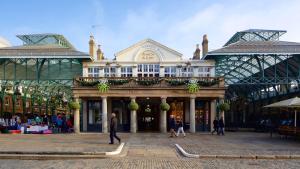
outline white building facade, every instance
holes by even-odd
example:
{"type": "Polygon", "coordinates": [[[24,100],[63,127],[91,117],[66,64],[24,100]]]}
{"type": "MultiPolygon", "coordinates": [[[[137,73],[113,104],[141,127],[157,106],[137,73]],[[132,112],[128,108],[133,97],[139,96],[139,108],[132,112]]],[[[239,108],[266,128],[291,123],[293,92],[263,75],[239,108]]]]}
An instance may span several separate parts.
{"type": "MultiPolygon", "coordinates": [[[[145,39],[115,54],[114,60],[105,59],[100,48],[97,49],[92,36],[89,45],[90,43],[90,54],[93,58],[93,61],[83,63],[83,76],[75,79],[75,84],[73,88],[74,98],[81,100],[82,108],[79,113],[80,129],[81,132],[97,131],[106,133],[108,130],[110,116],[113,112],[117,114],[119,130],[127,132],[152,131],[158,131],[165,132],[169,129],[168,122],[169,115],[175,115],[176,120],[183,120],[186,128],[191,132],[202,131],[210,131],[212,128],[212,122],[216,116],[216,100],[224,97],[225,90],[222,77],[215,77],[214,61],[200,59],[200,50],[198,44],[192,59],[184,59],[182,54],[151,39],[145,39]],[[97,91],[97,85],[102,81],[108,82],[109,89],[104,92],[97,91]],[[187,86],[191,81],[195,81],[199,87],[196,91],[190,92],[187,86]],[[128,104],[132,101],[138,103],[139,109],[134,112],[128,109],[128,104]],[[171,108],[167,111],[160,110],[160,104],[164,102],[168,103],[171,108]]],[[[207,52],[207,39],[205,35],[202,45],[204,54],[207,52]]]]}

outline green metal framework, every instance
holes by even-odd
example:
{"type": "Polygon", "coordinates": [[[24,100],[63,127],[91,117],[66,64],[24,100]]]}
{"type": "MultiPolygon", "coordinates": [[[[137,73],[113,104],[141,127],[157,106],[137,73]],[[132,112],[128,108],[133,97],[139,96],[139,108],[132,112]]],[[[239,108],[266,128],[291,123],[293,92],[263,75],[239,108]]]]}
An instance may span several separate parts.
{"type": "MultiPolygon", "coordinates": [[[[66,102],[71,99],[72,95],[71,87],[73,82],[73,77],[82,75],[82,60],[91,58],[89,55],[75,50],[73,46],[61,35],[51,34],[36,34],[32,35],[17,35],[26,44],[20,48],[21,47],[0,48],[0,101],[3,105],[5,96],[9,94],[13,96],[13,105],[17,96],[21,95],[23,100],[29,99],[30,98],[33,103],[43,99],[48,107],[52,98],[59,99],[59,102],[66,102]],[[49,45],[56,45],[54,46],[49,47],[49,45]],[[40,46],[37,48],[34,46],[40,46]]],[[[3,114],[3,106],[1,106],[0,114],[3,114]]]]}
{"type": "Polygon", "coordinates": [[[17,35],[17,37],[21,39],[23,41],[24,45],[42,45],[53,44],[57,44],[63,47],[71,48],[74,49],[73,45],[66,39],[65,40],[64,36],[56,34],[30,34],[28,35],[17,35]]]}
{"type": "Polygon", "coordinates": [[[226,95],[227,99],[231,99],[240,96],[245,97],[249,100],[258,99],[262,99],[262,97],[267,97],[276,96],[283,93],[285,94],[292,91],[297,92],[299,91],[298,84],[300,81],[300,44],[296,43],[279,41],[279,37],[287,31],[265,30],[250,29],[245,31],[238,32],[227,42],[223,48],[208,53],[205,57],[205,59],[214,59],[216,63],[215,66],[215,70],[216,76],[224,76],[226,85],[228,88],[226,95]],[[257,44],[261,45],[255,48],[257,44]]]}
{"type": "Polygon", "coordinates": [[[287,32],[283,30],[270,30],[252,29],[248,29],[250,30],[241,31],[234,34],[224,46],[227,46],[233,43],[240,41],[278,41],[280,36],[281,36],[287,32]]]}
{"type": "MultiPolygon", "coordinates": [[[[261,119],[271,118],[270,113],[274,111],[262,107],[265,105],[284,99],[296,96],[300,94],[300,43],[280,41],[279,38],[287,31],[277,30],[269,30],[251,29],[246,31],[236,32],[222,48],[209,52],[203,59],[211,59],[215,60],[215,72],[216,76],[223,76],[227,87],[225,95],[225,99],[229,101],[231,105],[231,110],[226,115],[227,126],[240,127],[257,127],[257,121],[261,119]]],[[[273,122],[280,119],[281,117],[272,116],[273,122]]]]}

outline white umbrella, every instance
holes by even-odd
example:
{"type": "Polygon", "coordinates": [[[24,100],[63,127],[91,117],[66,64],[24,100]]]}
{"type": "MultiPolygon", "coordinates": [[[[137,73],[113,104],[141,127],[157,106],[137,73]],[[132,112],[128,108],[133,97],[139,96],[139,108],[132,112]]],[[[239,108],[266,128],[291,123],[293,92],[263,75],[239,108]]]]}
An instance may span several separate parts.
{"type": "MultiPolygon", "coordinates": [[[[293,98],[277,102],[274,103],[263,107],[268,108],[278,108],[282,107],[283,109],[283,107],[288,108],[300,108],[300,98],[296,97],[294,98],[293,98]]],[[[295,109],[294,115],[295,114],[294,124],[295,128],[297,126],[296,122],[297,118],[297,110],[295,109]]]]}

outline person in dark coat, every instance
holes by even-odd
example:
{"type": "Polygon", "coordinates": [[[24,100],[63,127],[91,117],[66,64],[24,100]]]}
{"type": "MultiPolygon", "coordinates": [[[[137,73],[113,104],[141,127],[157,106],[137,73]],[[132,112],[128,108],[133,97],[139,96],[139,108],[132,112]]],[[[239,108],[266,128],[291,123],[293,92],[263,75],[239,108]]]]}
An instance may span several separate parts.
{"type": "Polygon", "coordinates": [[[218,124],[219,126],[218,136],[219,135],[221,134],[224,135],[224,122],[223,117],[221,117],[218,124]]]}
{"type": "Polygon", "coordinates": [[[175,131],[176,129],[176,122],[174,116],[175,115],[170,115],[169,125],[170,127],[170,135],[171,133],[170,137],[172,137],[177,136],[175,131]]]}
{"type": "Polygon", "coordinates": [[[213,128],[214,130],[210,133],[213,135],[215,131],[218,135],[218,122],[217,117],[213,122],[213,128]]]}
{"type": "Polygon", "coordinates": [[[108,144],[114,144],[114,136],[119,142],[120,143],[121,143],[121,139],[116,135],[117,127],[117,121],[116,114],[114,113],[112,113],[112,115],[110,123],[110,143],[108,144]]]}

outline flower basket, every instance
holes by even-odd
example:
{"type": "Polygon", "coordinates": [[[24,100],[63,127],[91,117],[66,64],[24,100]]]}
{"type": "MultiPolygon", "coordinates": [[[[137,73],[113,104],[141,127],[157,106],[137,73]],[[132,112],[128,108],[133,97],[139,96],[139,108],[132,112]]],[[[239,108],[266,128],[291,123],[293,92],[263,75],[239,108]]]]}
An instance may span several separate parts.
{"type": "Polygon", "coordinates": [[[98,84],[97,87],[99,91],[99,92],[104,93],[108,91],[110,87],[108,83],[106,82],[102,82],[98,84]]]}
{"type": "Polygon", "coordinates": [[[190,93],[194,93],[198,92],[200,88],[198,84],[196,83],[189,83],[187,86],[188,92],[190,93]]]}

